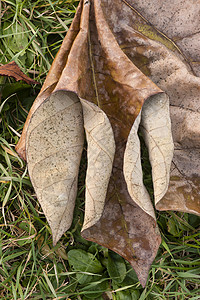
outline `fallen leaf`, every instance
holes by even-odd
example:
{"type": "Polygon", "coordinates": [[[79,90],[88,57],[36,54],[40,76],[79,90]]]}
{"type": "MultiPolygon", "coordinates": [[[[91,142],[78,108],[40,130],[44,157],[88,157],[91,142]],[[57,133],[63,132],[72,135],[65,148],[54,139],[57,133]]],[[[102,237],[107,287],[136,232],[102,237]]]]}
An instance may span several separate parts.
{"type": "Polygon", "coordinates": [[[102,214],[104,207],[107,190],[112,170],[113,163],[115,151],[115,143],[112,128],[110,124],[109,120],[104,112],[97,106],[89,102],[82,99],[81,102],[83,109],[84,125],[86,133],[86,137],[88,146],[87,156],[88,162],[86,178],[86,192],[85,213],[84,222],[82,230],[84,230],[90,227],[96,223],[100,218],[102,214]]]}
{"type": "Polygon", "coordinates": [[[157,40],[161,38],[165,41],[164,45],[169,46],[170,49],[176,52],[181,60],[185,62],[189,70],[193,72],[196,76],[200,76],[200,56],[199,52],[200,32],[200,3],[195,1],[186,0],[179,0],[172,2],[153,0],[155,1],[148,0],[144,2],[143,0],[137,0],[136,2],[128,0],[128,1],[122,0],[133,7],[132,8],[146,20],[146,26],[141,29],[146,36],[148,36],[154,40],[157,40]]]}
{"type": "Polygon", "coordinates": [[[80,102],[78,98],[75,94],[69,92],[61,91],[50,96],[36,111],[32,117],[29,126],[27,134],[27,159],[29,174],[35,191],[52,231],[54,244],[56,244],[62,235],[70,226],[72,221],[75,202],[77,191],[77,184],[79,167],[83,146],[84,139],[82,111],[80,102]]]}
{"type": "MultiPolygon", "coordinates": [[[[54,244],[71,224],[74,204],[68,209],[66,203],[75,203],[66,199],[62,202],[63,206],[59,210],[57,199],[63,192],[58,181],[59,176],[51,171],[56,158],[49,155],[48,146],[43,141],[46,135],[53,141],[49,143],[57,144],[56,139],[61,140],[65,145],[65,140],[62,132],[51,135],[49,130],[40,127],[47,116],[46,109],[51,107],[52,98],[57,97],[61,102],[63,90],[69,90],[78,94],[83,107],[84,126],[88,143],[88,168],[86,180],[86,202],[85,220],[82,235],[86,238],[114,250],[132,263],[143,285],[145,284],[149,268],[157,252],[160,242],[160,235],[154,218],[137,206],[129,194],[123,172],[123,159],[130,130],[145,100],[149,97],[158,94],[163,97],[162,91],[137,68],[127,57],[120,48],[104,18],[100,3],[95,0],[91,7],[89,2],[81,2],[72,26],[73,34],[69,31],[52,66],[43,88],[29,114],[18,149],[23,156],[24,150],[24,144],[27,126],[32,115],[32,120],[29,126],[26,149],[29,172],[34,188],[52,229],[54,244]],[[94,136],[88,133],[88,128],[94,132],[97,124],[103,129],[94,135],[98,144],[94,147],[94,136]],[[44,192],[49,182],[50,174],[52,185],[46,195],[44,192]],[[93,130],[88,122],[95,116],[96,125],[93,121],[93,130]],[[101,157],[101,162],[94,166],[93,161],[101,157]],[[102,171],[102,163],[106,166],[106,173],[102,171]],[[73,28],[81,29],[75,34],[73,28]],[[55,185],[59,185],[55,196],[55,185]],[[55,66],[63,66],[58,71],[55,66]],[[62,214],[65,209],[69,214],[62,214]],[[53,91],[52,97],[47,98],[53,91]],[[104,140],[100,135],[104,133],[104,140]],[[73,35],[73,44],[70,40],[73,35]],[[100,182],[102,186],[100,195],[100,182]],[[46,157],[39,153],[45,153],[46,157]],[[35,140],[39,141],[34,145],[35,140]],[[105,195],[106,203],[104,207],[105,195]],[[96,176],[92,175],[96,172],[96,176]],[[112,168],[112,173],[109,179],[112,168]]],[[[70,123],[67,119],[62,121],[63,127],[67,128],[70,123]]],[[[57,117],[54,124],[55,129],[60,124],[59,117],[57,117]]],[[[149,196],[147,194],[148,204],[152,207],[149,196]]],[[[68,175],[62,171],[64,177],[68,175]]],[[[65,166],[63,156],[62,161],[65,166]]]]}
{"type": "MultiPolygon", "coordinates": [[[[23,158],[27,157],[29,173],[38,197],[52,230],[54,244],[69,227],[71,223],[76,192],[74,183],[73,195],[70,199],[70,186],[77,178],[83,139],[84,127],[88,144],[88,166],[86,180],[86,208],[82,237],[98,243],[118,253],[130,262],[135,270],[142,285],[145,286],[149,268],[157,252],[161,239],[156,223],[154,211],[150,198],[143,183],[140,155],[140,145],[137,133],[140,124],[149,152],[152,169],[156,209],[175,209],[190,212],[199,213],[199,148],[199,126],[197,121],[199,114],[199,78],[194,75],[194,65],[187,56],[187,50],[182,51],[173,39],[162,32],[163,28],[157,28],[157,15],[161,14],[163,25],[166,16],[162,14],[162,7],[167,5],[164,1],[147,1],[148,7],[142,0],[137,2],[121,0],[95,0],[91,1],[80,1],[74,20],[55,59],[45,82],[29,113],[17,150],[23,158]],[[70,125],[76,132],[78,151],[78,157],[70,146],[66,147],[66,140],[70,133],[70,125]],[[79,110],[68,112],[67,105],[73,98],[79,110]],[[60,114],[54,111],[58,103],[65,103],[66,109],[60,114]],[[76,127],[76,122],[72,122],[72,115],[80,121],[76,127]],[[175,153],[173,157],[173,144],[171,130],[175,144],[175,153]],[[170,176],[170,168],[172,157],[173,161],[170,176]],[[54,156],[55,148],[59,155],[54,156]],[[70,184],[65,184],[66,177],[70,184]],[[64,192],[65,199],[60,199],[64,192]],[[169,101],[172,108],[169,112],[169,101]],[[169,180],[171,184],[167,192],[169,180]],[[70,165],[70,156],[73,161],[70,165]],[[171,129],[170,112],[172,120],[171,129]]],[[[182,10],[183,0],[176,3],[175,17],[182,10]]],[[[189,9],[194,9],[187,0],[184,9],[189,5],[189,9]]],[[[183,28],[179,26],[174,30],[176,36],[178,28],[183,28]]],[[[177,17],[175,24],[182,20],[177,17]]],[[[186,29],[182,35],[188,34],[186,29]]]]}
{"type": "Polygon", "coordinates": [[[143,134],[144,139],[149,150],[149,157],[152,167],[152,177],[153,181],[154,193],[155,204],[157,205],[166,193],[168,188],[170,173],[170,169],[173,156],[174,148],[171,132],[171,125],[169,109],[169,98],[165,95],[162,99],[159,97],[155,97],[151,102],[150,100],[146,101],[142,109],[141,131],[143,134]]]}
{"type": "MultiPolygon", "coordinates": [[[[140,47],[135,46],[133,51],[132,45],[138,43],[138,37],[132,35],[132,40],[128,40],[129,34],[129,28],[124,26],[121,33],[123,48],[129,58],[164,91],[168,94],[170,101],[170,113],[172,124],[172,131],[175,148],[171,168],[169,189],[166,194],[166,188],[161,192],[162,183],[161,177],[167,181],[167,176],[164,175],[166,161],[172,158],[162,151],[163,155],[163,163],[161,155],[158,168],[158,159],[159,147],[156,151],[155,145],[149,134],[149,130],[145,130],[145,134],[148,134],[145,139],[149,149],[153,177],[156,208],[160,210],[176,210],[200,215],[200,199],[199,195],[200,187],[200,165],[199,161],[200,153],[200,135],[199,116],[200,108],[199,103],[200,81],[200,64],[199,47],[200,43],[199,24],[199,18],[200,5],[192,2],[188,0],[184,1],[180,0],[172,5],[163,1],[147,1],[145,2],[140,0],[136,3],[124,1],[131,9],[133,13],[131,17],[135,19],[135,28],[142,33],[139,37],[140,39],[140,47]],[[150,22],[145,19],[148,18],[150,22]]],[[[156,133],[156,124],[155,119],[151,121],[151,128],[156,133]]],[[[145,119],[149,122],[149,116],[145,119]]],[[[149,108],[153,109],[150,103],[149,108]]],[[[158,140],[160,140],[158,131],[158,140]]]]}
{"type": "Polygon", "coordinates": [[[82,7],[82,1],[77,9],[76,14],[70,27],[65,38],[61,47],[56,56],[56,58],[53,62],[49,72],[39,94],[35,100],[30,110],[26,120],[20,140],[16,146],[16,150],[22,159],[26,160],[26,134],[30,119],[33,113],[35,112],[42,102],[50,96],[57,84],[63,70],[66,64],[69,53],[73,43],[80,29],[80,19],[82,7]]]}
{"type": "Polygon", "coordinates": [[[7,64],[3,65],[0,66],[0,74],[1,76],[5,76],[12,77],[17,81],[21,80],[27,83],[28,84],[40,84],[34,80],[30,78],[22,72],[17,64],[13,61],[7,64]]]}
{"type": "Polygon", "coordinates": [[[154,210],[148,193],[143,183],[143,179],[140,152],[140,142],[137,134],[139,123],[142,128],[143,135],[146,142],[151,151],[149,152],[150,158],[152,162],[154,190],[155,203],[157,203],[167,191],[169,180],[169,175],[171,163],[173,155],[173,144],[171,132],[171,125],[169,113],[169,98],[164,94],[158,95],[148,99],[143,106],[141,113],[136,120],[129,135],[124,156],[124,173],[129,193],[136,203],[145,211],[154,218],[155,218],[154,210]],[[143,118],[140,124],[140,118],[143,118]]]}

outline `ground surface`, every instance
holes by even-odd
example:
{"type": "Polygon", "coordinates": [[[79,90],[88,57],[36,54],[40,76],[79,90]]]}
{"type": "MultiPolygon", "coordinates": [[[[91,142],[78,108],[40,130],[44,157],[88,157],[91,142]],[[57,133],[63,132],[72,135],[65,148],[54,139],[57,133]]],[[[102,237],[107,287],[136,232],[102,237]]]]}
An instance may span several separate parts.
{"type": "MultiPolygon", "coordinates": [[[[172,212],[157,212],[157,218],[162,237],[162,243],[149,274],[149,278],[145,290],[141,287],[134,272],[128,263],[113,252],[81,238],[80,231],[83,220],[84,206],[84,181],[86,165],[86,150],[83,155],[79,179],[79,189],[73,223],[70,230],[66,232],[57,245],[53,247],[50,229],[35,195],[28,176],[26,165],[17,155],[14,149],[19,137],[29,110],[41,86],[31,86],[24,83],[0,77],[0,199],[1,203],[0,218],[0,299],[125,299],[200,299],[200,237],[198,231],[200,227],[200,219],[194,215],[172,212]]],[[[73,18],[78,1],[60,1],[40,0],[36,1],[4,0],[0,2],[0,64],[4,64],[14,60],[26,74],[38,81],[42,84],[58,49],[73,18]]],[[[150,168],[146,151],[143,146],[143,162],[144,174],[150,168]]],[[[152,195],[152,187],[151,178],[145,175],[145,183],[152,195]]]]}

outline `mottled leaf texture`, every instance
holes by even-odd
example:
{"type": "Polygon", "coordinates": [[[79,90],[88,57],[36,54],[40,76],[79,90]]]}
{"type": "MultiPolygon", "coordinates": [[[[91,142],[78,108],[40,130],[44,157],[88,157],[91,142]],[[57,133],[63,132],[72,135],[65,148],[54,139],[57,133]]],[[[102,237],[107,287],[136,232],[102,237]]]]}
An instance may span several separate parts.
{"type": "Polygon", "coordinates": [[[140,0],[99,0],[85,1],[81,0],[72,24],[54,61],[43,86],[29,113],[21,138],[17,146],[17,151],[23,158],[27,157],[30,176],[37,194],[51,227],[55,243],[71,223],[75,196],[75,190],[83,139],[84,128],[88,145],[88,166],[86,178],[86,206],[82,237],[98,243],[113,250],[129,261],[135,270],[142,285],[145,286],[149,268],[156,254],[161,240],[157,226],[153,207],[147,191],[143,183],[138,130],[140,125],[148,150],[151,163],[156,209],[174,209],[199,214],[199,147],[200,143],[199,110],[199,33],[199,12],[200,4],[189,0],[172,3],[161,0],[146,1],[140,0]],[[79,149],[75,151],[65,140],[72,139],[71,131],[74,131],[72,144],[79,149]],[[65,108],[57,113],[57,107],[63,107],[65,102],[66,107],[66,117],[65,108]],[[55,205],[59,213],[56,220],[55,205]],[[65,179],[69,184],[61,184],[65,179]],[[175,143],[175,152],[173,157],[174,144],[173,139],[175,143]],[[70,196],[72,185],[73,197],[70,196]],[[43,138],[42,144],[37,142],[43,138]],[[53,157],[57,150],[59,154],[53,157]],[[58,202],[62,208],[60,212],[58,202]],[[71,110],[67,109],[70,104],[71,110]],[[171,128],[170,113],[172,121],[171,128]]]}
{"type": "Polygon", "coordinates": [[[112,129],[109,121],[105,113],[97,106],[87,101],[81,100],[83,108],[84,124],[88,146],[87,159],[88,157],[88,164],[86,178],[86,192],[85,215],[82,231],[90,227],[96,223],[101,217],[104,206],[108,185],[112,169],[115,151],[115,143],[112,129]]]}
{"type": "Polygon", "coordinates": [[[28,84],[37,84],[39,83],[30,78],[22,72],[17,64],[13,61],[7,64],[3,65],[0,66],[0,75],[3,76],[13,77],[16,81],[20,81],[21,80],[27,83],[28,84]]]}
{"type": "Polygon", "coordinates": [[[174,147],[171,132],[171,125],[169,111],[169,100],[167,94],[158,94],[158,95],[151,97],[146,101],[131,130],[126,147],[124,158],[124,173],[129,193],[136,203],[145,211],[150,215],[155,218],[153,206],[150,200],[150,197],[143,183],[142,168],[140,154],[140,143],[137,134],[139,123],[141,118],[141,126],[144,138],[149,150],[149,154],[152,167],[152,172],[154,187],[155,204],[164,196],[167,190],[169,181],[170,168],[173,155],[173,151],[174,147]]]}
{"type": "Polygon", "coordinates": [[[169,110],[169,100],[167,96],[163,93],[163,97],[155,97],[146,101],[142,109],[142,115],[141,126],[143,135],[147,146],[149,150],[149,156],[152,167],[152,175],[153,179],[155,203],[156,205],[165,194],[167,190],[169,182],[170,170],[173,154],[174,146],[171,133],[171,126],[169,110]]]}
{"type": "MultiPolygon", "coordinates": [[[[140,47],[135,46],[133,51],[132,44],[138,42],[137,38],[132,37],[132,41],[127,39],[127,28],[124,29],[120,36],[123,36],[122,42],[125,52],[130,59],[164,91],[168,94],[170,101],[170,110],[172,125],[172,131],[175,148],[171,169],[169,189],[162,199],[160,198],[161,188],[160,184],[161,176],[158,172],[163,171],[166,167],[157,172],[156,161],[154,155],[156,156],[156,150],[152,151],[154,145],[150,141],[151,139],[146,138],[149,150],[153,173],[156,208],[162,210],[175,210],[192,213],[200,215],[200,127],[199,118],[200,106],[199,102],[200,86],[200,57],[199,53],[200,43],[200,3],[195,1],[186,1],[180,0],[172,3],[164,1],[145,1],[139,0],[135,2],[131,1],[124,1],[133,11],[136,19],[140,19],[139,24],[136,22],[135,28],[140,32],[140,47]]],[[[170,160],[170,156],[166,155],[164,160],[170,160]]],[[[157,125],[152,122],[151,127],[157,125]]]]}
{"type": "Polygon", "coordinates": [[[143,180],[141,160],[140,149],[140,141],[138,135],[138,129],[141,119],[141,112],[136,119],[133,125],[128,138],[124,155],[124,166],[123,164],[124,172],[124,176],[127,184],[127,188],[129,193],[131,197],[144,211],[150,215],[155,219],[155,215],[152,203],[151,202],[150,197],[144,185],[143,180]]]}
{"type": "Polygon", "coordinates": [[[58,91],[45,100],[36,111],[33,115],[30,122],[27,133],[27,159],[29,174],[38,198],[52,230],[54,245],[66,230],[70,227],[73,216],[73,212],[77,191],[77,182],[79,167],[83,146],[84,139],[82,110],[80,102],[77,96],[72,93],[64,91],[58,91]]]}

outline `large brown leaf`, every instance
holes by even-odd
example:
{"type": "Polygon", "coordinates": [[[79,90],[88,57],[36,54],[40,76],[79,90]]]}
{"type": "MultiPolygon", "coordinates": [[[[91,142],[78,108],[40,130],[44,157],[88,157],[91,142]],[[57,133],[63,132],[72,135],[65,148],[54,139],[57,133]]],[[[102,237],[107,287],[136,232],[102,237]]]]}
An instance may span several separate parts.
{"type": "MultiPolygon", "coordinates": [[[[137,133],[141,117],[141,128],[149,150],[152,169],[156,208],[161,209],[176,209],[199,214],[199,165],[197,161],[199,157],[199,134],[197,120],[199,113],[198,99],[199,79],[191,71],[199,72],[185,49],[180,49],[168,33],[162,33],[163,28],[154,16],[155,11],[165,21],[162,9],[166,5],[164,1],[152,1],[154,2],[115,0],[81,1],[72,25],[55,59],[44,85],[29,114],[19,143],[17,147],[20,154],[25,158],[25,139],[28,125],[31,117],[41,116],[45,104],[50,103],[54,93],[62,100],[62,90],[75,92],[79,96],[83,111],[83,122],[88,143],[88,167],[86,181],[86,204],[85,219],[82,234],[86,239],[94,241],[115,251],[128,260],[134,268],[144,287],[149,268],[155,256],[160,243],[160,236],[156,225],[154,211],[148,194],[143,184],[140,157],[140,145],[137,133]],[[168,97],[162,91],[166,92],[170,98],[173,136],[175,143],[175,153],[172,166],[169,191],[165,194],[168,187],[170,167],[173,153],[168,97]],[[148,21],[142,14],[153,19],[148,21]],[[106,170],[105,176],[101,168],[106,170]]],[[[36,152],[32,156],[32,148],[29,144],[31,140],[27,135],[27,154],[34,168],[34,162],[40,154],[36,152]]],[[[54,238],[54,243],[70,224],[70,220],[65,221],[65,226],[61,224],[59,217],[55,225],[60,234],[54,238]]],[[[181,8],[182,0],[176,3],[175,16],[181,8]]],[[[193,9],[194,5],[186,1],[185,8],[193,9]]],[[[40,186],[35,188],[40,202],[44,202],[36,190],[44,187],[40,186]]],[[[185,29],[182,37],[188,33],[185,29]]],[[[190,30],[194,29],[191,21],[190,30]]],[[[178,36],[177,29],[173,33],[178,36]]],[[[37,150],[41,151],[39,144],[37,150]]],[[[52,197],[52,207],[54,202],[52,197]]]]}
{"type": "MultiPolygon", "coordinates": [[[[180,0],[173,3],[169,3],[165,1],[142,1],[140,0],[136,2],[130,1],[124,1],[132,12],[132,17],[134,20],[134,29],[138,31],[138,35],[132,35],[130,40],[130,34],[132,21],[127,25],[122,27],[120,34],[123,49],[129,58],[165,92],[169,95],[170,101],[170,111],[172,123],[172,131],[175,148],[170,178],[170,183],[168,192],[160,197],[160,181],[162,168],[158,168],[158,161],[157,161],[159,149],[155,152],[155,146],[149,133],[150,131],[145,120],[141,121],[145,139],[149,148],[154,186],[156,208],[162,210],[176,210],[198,214],[200,214],[200,199],[199,195],[200,191],[200,165],[199,161],[200,155],[200,133],[199,116],[200,108],[199,103],[200,81],[199,74],[200,76],[200,58],[199,54],[200,40],[199,29],[200,25],[200,4],[189,0],[185,1],[180,0]]],[[[153,120],[152,125],[156,129],[157,126],[153,120]]],[[[119,38],[118,31],[114,37],[119,38]]],[[[162,156],[159,164],[162,165],[162,156]]]]}
{"type": "MultiPolygon", "coordinates": [[[[112,134],[108,134],[109,130],[113,131],[116,148],[114,160],[112,169],[113,153],[114,147],[110,156],[107,150],[97,156],[101,163],[96,168],[101,171],[99,178],[103,180],[102,185],[99,184],[98,175],[95,183],[91,181],[92,176],[89,166],[93,166],[91,152],[90,136],[88,134],[88,168],[86,183],[89,188],[86,193],[86,207],[83,236],[88,239],[101,244],[117,252],[131,262],[136,271],[141,282],[144,286],[148,274],[148,270],[155,256],[160,243],[160,237],[154,216],[149,215],[135,203],[129,194],[123,172],[123,158],[128,136],[135,119],[138,115],[145,100],[151,96],[159,94],[161,99],[163,96],[162,91],[137,68],[127,57],[120,48],[104,17],[100,2],[94,0],[90,7],[90,2],[81,3],[71,28],[64,41],[51,69],[44,85],[32,108],[26,123],[18,149],[23,156],[24,152],[24,144],[27,127],[31,116],[33,115],[29,128],[29,133],[27,137],[27,150],[29,170],[33,183],[36,182],[32,169],[36,169],[36,164],[41,167],[41,171],[37,170],[34,174],[43,173],[43,168],[35,152],[33,154],[33,144],[32,132],[38,136],[39,131],[44,129],[45,119],[42,125],[38,117],[43,115],[45,106],[49,106],[53,96],[47,98],[53,92],[60,96],[60,90],[69,90],[77,93],[82,100],[84,116],[84,127],[88,133],[87,120],[97,108],[104,111],[109,119],[112,129],[106,130],[104,145],[101,149],[106,148],[112,138],[112,134]],[[102,172],[102,166],[106,167],[107,163],[102,163],[101,155],[105,158],[105,153],[112,163],[107,176],[102,172]],[[91,195],[93,184],[98,189],[91,195]],[[90,102],[97,104],[96,109],[89,104],[90,102]],[[103,189],[101,192],[102,202],[99,198],[99,189],[103,189]],[[61,66],[58,73],[56,69],[57,65],[61,66]],[[106,195],[106,203],[104,208],[104,199],[106,195]],[[91,208],[91,200],[95,205],[91,208]],[[38,129],[40,123],[43,129],[38,129]],[[101,205],[98,209],[96,204],[101,205]],[[81,22],[79,22],[81,11],[81,22]],[[41,105],[45,98],[47,100],[41,105]],[[111,170],[112,174],[109,182],[111,170]],[[72,29],[76,27],[77,31],[72,29]],[[73,33],[73,39],[70,38],[73,33]]],[[[36,192],[46,214],[47,210],[43,197],[48,181],[48,176],[46,176],[44,185],[39,175],[38,183],[34,185],[36,192]]],[[[52,228],[53,223],[52,233],[59,232],[58,236],[66,230],[66,226],[61,226],[60,217],[55,224],[52,220],[52,212],[47,218],[52,228]]],[[[41,141],[37,143],[38,157],[42,150],[45,154],[48,147],[41,141]]],[[[53,195],[50,190],[52,200],[47,204],[50,212],[54,211],[53,195]]],[[[51,180],[56,182],[59,175],[53,174],[51,180]]],[[[150,198],[146,192],[146,197],[153,213],[150,198]]],[[[48,152],[44,161],[47,166],[48,152]]],[[[67,202],[63,200],[63,211],[67,202]]],[[[54,233],[54,242],[57,238],[54,233]]],[[[53,183],[50,189],[54,189],[53,183]]],[[[103,114],[97,111],[96,114],[103,114]]],[[[97,147],[93,152],[98,151],[97,147]]],[[[107,122],[105,116],[103,119],[107,122]]]]}

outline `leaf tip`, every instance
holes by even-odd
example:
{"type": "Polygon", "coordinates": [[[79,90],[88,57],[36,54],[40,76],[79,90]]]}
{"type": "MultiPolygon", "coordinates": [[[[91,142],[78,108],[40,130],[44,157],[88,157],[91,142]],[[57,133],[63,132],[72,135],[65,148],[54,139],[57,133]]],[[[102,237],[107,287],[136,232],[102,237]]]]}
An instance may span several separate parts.
{"type": "Polygon", "coordinates": [[[63,235],[59,234],[53,230],[51,228],[52,232],[53,246],[57,246],[56,245],[61,237],[63,235]]]}

